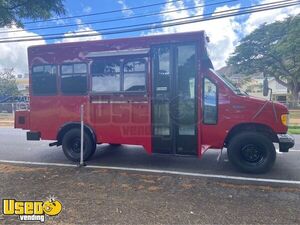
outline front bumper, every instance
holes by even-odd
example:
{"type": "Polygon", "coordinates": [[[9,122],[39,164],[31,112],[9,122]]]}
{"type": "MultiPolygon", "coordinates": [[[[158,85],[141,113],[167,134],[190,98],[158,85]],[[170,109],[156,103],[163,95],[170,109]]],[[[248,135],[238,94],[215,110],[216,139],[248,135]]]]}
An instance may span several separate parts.
{"type": "Polygon", "coordinates": [[[288,152],[290,148],[294,147],[295,141],[294,137],[288,134],[279,134],[277,135],[279,142],[279,151],[282,152],[288,152]]]}

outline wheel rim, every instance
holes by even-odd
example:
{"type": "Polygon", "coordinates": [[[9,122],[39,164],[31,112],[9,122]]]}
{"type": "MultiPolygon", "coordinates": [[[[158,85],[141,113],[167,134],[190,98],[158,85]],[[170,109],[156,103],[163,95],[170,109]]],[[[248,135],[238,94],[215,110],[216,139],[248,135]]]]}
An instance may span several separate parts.
{"type": "Polygon", "coordinates": [[[264,148],[260,146],[252,144],[247,144],[249,145],[245,145],[241,150],[241,155],[242,159],[248,163],[253,164],[257,164],[261,163],[265,160],[266,154],[266,152],[264,148]]]}
{"type": "Polygon", "coordinates": [[[69,144],[70,149],[72,152],[77,154],[80,153],[81,147],[81,141],[80,137],[76,137],[72,139],[69,144]]]}

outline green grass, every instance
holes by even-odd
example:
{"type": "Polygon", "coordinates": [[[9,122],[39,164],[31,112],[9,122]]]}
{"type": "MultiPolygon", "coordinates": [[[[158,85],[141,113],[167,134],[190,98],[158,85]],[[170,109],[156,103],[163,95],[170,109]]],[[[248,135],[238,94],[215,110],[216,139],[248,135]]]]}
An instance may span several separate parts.
{"type": "Polygon", "coordinates": [[[300,126],[289,126],[288,131],[288,133],[293,134],[300,134],[300,126]]]}

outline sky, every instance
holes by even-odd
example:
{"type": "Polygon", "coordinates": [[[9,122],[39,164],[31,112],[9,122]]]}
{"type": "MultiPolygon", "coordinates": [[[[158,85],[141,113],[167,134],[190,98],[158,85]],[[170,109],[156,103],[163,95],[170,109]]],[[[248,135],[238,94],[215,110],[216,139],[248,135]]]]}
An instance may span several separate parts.
{"type": "Polygon", "coordinates": [[[226,65],[226,61],[241,39],[264,23],[271,23],[278,20],[282,20],[291,15],[296,15],[300,13],[300,5],[269,11],[202,22],[152,30],[110,35],[102,35],[100,30],[116,27],[147,23],[164,23],[164,21],[178,19],[190,16],[197,16],[204,18],[214,15],[218,15],[225,10],[233,10],[238,11],[242,8],[258,4],[262,4],[276,2],[281,0],[184,0],[175,2],[168,0],[100,0],[65,0],[65,5],[67,12],[67,16],[73,16],[90,14],[108,11],[117,10],[118,12],[107,14],[68,19],[58,19],[54,21],[25,24],[24,30],[15,27],[9,28],[0,28],[0,38],[6,38],[26,36],[42,37],[42,35],[49,34],[60,33],[65,37],[69,37],[79,32],[85,31],[97,35],[92,37],[70,38],[65,38],[57,40],[43,40],[27,42],[11,43],[0,43],[1,54],[0,55],[0,70],[7,68],[14,68],[16,73],[28,73],[27,58],[27,48],[33,45],[78,41],[98,40],[125,37],[134,37],[139,36],[205,30],[210,39],[208,47],[211,58],[216,69],[218,69],[226,65]],[[165,3],[151,7],[130,10],[131,8],[156,3],[165,3]],[[111,19],[123,19],[113,22],[107,22],[88,24],[91,22],[96,22],[111,19]],[[153,13],[161,13],[157,15],[145,16],[135,19],[130,17],[143,15],[153,13]],[[74,26],[55,28],[47,28],[51,26],[63,26],[71,24],[74,26]],[[169,13],[163,13],[167,11],[180,10],[180,11],[169,13]],[[19,32],[10,32],[17,30],[19,32]]]}

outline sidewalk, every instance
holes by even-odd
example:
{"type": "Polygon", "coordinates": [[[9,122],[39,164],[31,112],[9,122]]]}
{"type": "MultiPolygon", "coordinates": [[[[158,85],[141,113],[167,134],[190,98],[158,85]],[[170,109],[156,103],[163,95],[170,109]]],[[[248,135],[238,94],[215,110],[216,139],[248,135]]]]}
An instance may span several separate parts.
{"type": "MultiPolygon", "coordinates": [[[[125,172],[100,169],[59,167],[26,166],[7,164],[0,164],[0,198],[13,198],[19,200],[44,200],[53,195],[63,204],[63,210],[58,217],[47,217],[46,223],[55,224],[146,224],[249,224],[257,223],[274,224],[300,224],[300,187],[273,186],[235,183],[203,178],[193,178],[185,176],[177,176],[132,172],[125,172]]],[[[5,222],[12,223],[20,223],[16,217],[4,217],[5,222]]]]}

